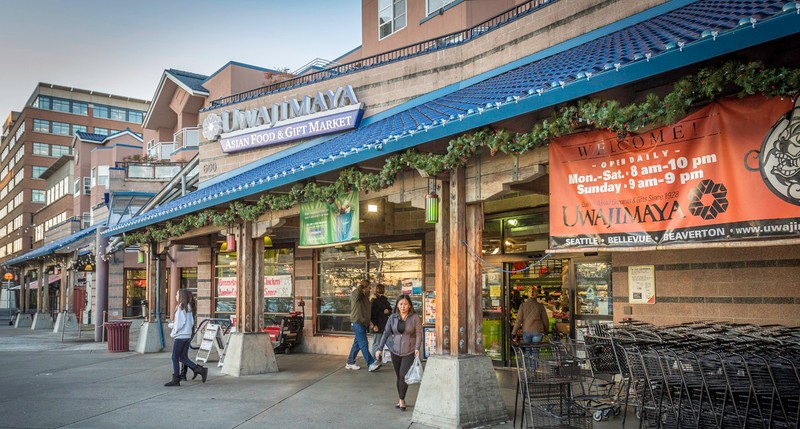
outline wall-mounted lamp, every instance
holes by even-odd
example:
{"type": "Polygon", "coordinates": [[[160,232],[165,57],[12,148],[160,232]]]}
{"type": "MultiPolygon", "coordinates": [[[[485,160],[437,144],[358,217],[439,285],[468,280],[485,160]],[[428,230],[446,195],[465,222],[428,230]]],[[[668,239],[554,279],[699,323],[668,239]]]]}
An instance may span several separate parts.
{"type": "Polygon", "coordinates": [[[425,223],[437,223],[439,218],[439,197],[436,191],[436,179],[432,177],[428,177],[428,193],[425,199],[425,223]]]}
{"type": "Polygon", "coordinates": [[[378,211],[378,206],[375,204],[368,204],[367,207],[367,211],[370,213],[377,213],[378,211]]]}
{"type": "Polygon", "coordinates": [[[236,250],[236,239],[235,234],[231,233],[228,233],[226,237],[226,243],[227,251],[230,252],[235,252],[236,250]]]}

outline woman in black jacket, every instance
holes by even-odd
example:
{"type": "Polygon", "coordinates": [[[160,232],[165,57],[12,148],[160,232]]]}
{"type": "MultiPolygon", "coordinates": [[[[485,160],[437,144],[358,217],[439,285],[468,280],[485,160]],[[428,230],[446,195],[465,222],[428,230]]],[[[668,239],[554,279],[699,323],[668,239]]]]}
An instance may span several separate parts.
{"type": "Polygon", "coordinates": [[[392,306],[384,294],[385,292],[385,286],[382,284],[378,284],[375,289],[375,296],[371,301],[371,319],[373,334],[373,346],[372,353],[375,355],[379,341],[383,333],[390,314],[392,313],[392,306]]]}
{"type": "Polygon", "coordinates": [[[422,322],[420,318],[414,311],[409,295],[401,295],[397,300],[394,312],[389,318],[377,349],[376,359],[380,359],[383,348],[391,335],[393,341],[390,346],[390,350],[392,357],[392,362],[397,378],[397,388],[399,400],[395,407],[405,412],[406,408],[405,397],[408,387],[405,381],[405,377],[415,359],[419,354],[422,342],[422,322]]]}

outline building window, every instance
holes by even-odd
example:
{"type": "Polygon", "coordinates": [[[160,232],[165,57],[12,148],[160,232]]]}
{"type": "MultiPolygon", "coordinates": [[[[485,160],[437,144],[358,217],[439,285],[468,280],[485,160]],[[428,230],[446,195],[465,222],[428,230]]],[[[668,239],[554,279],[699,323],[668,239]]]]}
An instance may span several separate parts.
{"type": "Polygon", "coordinates": [[[382,39],[405,27],[406,25],[406,0],[379,0],[378,4],[379,10],[379,39],[382,39]]]}
{"type": "Polygon", "coordinates": [[[50,122],[46,120],[37,119],[33,119],[33,131],[36,132],[45,133],[49,133],[50,131],[50,122]]]}
{"type": "Polygon", "coordinates": [[[44,203],[45,201],[45,191],[43,190],[32,190],[31,202],[36,203],[44,203]]]}
{"type": "Polygon", "coordinates": [[[70,135],[74,135],[78,132],[81,132],[86,133],[88,129],[87,126],[81,125],[72,125],[72,134],[70,135]]]}
{"type": "Polygon", "coordinates": [[[92,218],[92,214],[88,212],[84,212],[82,215],[81,229],[85,229],[90,227],[93,223],[92,218]]]}
{"type": "Polygon", "coordinates": [[[86,196],[91,194],[91,178],[89,177],[83,177],[83,192],[86,196]]]}
{"type": "Polygon", "coordinates": [[[106,136],[109,135],[109,130],[104,128],[96,127],[94,127],[93,132],[95,134],[102,135],[106,136]]]}
{"type": "Polygon", "coordinates": [[[197,267],[184,267],[180,269],[180,288],[190,290],[196,297],[197,291],[197,267]]]}
{"type": "Polygon", "coordinates": [[[109,117],[109,108],[108,106],[98,105],[94,105],[93,108],[93,116],[99,118],[103,118],[108,119],[109,117]]]}
{"type": "Polygon", "coordinates": [[[51,131],[53,134],[69,136],[70,135],[70,124],[66,123],[56,122],[52,122],[51,125],[51,131]]]}
{"type": "Polygon", "coordinates": [[[416,312],[422,314],[423,263],[421,239],[404,241],[358,244],[323,249],[318,251],[317,290],[317,332],[350,332],[350,295],[356,283],[366,278],[374,282],[384,284],[386,297],[391,301],[404,293],[410,295],[416,312]]]}
{"type": "Polygon", "coordinates": [[[69,146],[59,145],[51,145],[50,149],[51,151],[51,155],[55,157],[65,156],[66,155],[70,155],[70,148],[69,146]]]}
{"type": "Polygon", "coordinates": [[[236,307],[237,279],[237,267],[236,262],[237,256],[236,252],[220,252],[216,254],[216,259],[214,269],[213,313],[215,318],[229,318],[235,314],[236,307]]]}
{"type": "Polygon", "coordinates": [[[142,304],[146,297],[146,270],[138,269],[124,269],[125,277],[124,282],[125,286],[124,293],[124,317],[140,317],[144,315],[143,312],[142,304]]]}
{"type": "Polygon", "coordinates": [[[266,248],[264,254],[264,316],[266,325],[279,324],[282,317],[288,316],[289,312],[294,311],[294,248],[266,248]]]}
{"type": "Polygon", "coordinates": [[[81,115],[87,115],[88,109],[88,104],[85,102],[71,100],[47,96],[39,96],[33,104],[33,107],[39,108],[45,110],[50,110],[59,112],[70,113],[81,115]]]}
{"type": "Polygon", "coordinates": [[[32,150],[33,155],[42,156],[49,156],[50,154],[49,145],[47,144],[34,142],[32,145],[33,145],[32,150]]]}
{"type": "Polygon", "coordinates": [[[131,110],[132,111],[129,111],[128,121],[133,123],[140,124],[143,122],[143,113],[144,112],[131,110]]]}
{"type": "Polygon", "coordinates": [[[427,11],[426,15],[430,15],[435,12],[447,5],[454,2],[456,0],[427,0],[427,11]]]}
{"type": "MultiPolygon", "coordinates": [[[[109,182],[109,166],[99,166],[97,169],[97,182],[96,182],[98,186],[103,186],[107,187],[109,182]]],[[[90,182],[91,184],[91,177],[90,182]]]]}
{"type": "Polygon", "coordinates": [[[36,179],[40,178],[41,174],[48,169],[46,168],[48,167],[38,166],[32,166],[32,179],[36,179]]]}

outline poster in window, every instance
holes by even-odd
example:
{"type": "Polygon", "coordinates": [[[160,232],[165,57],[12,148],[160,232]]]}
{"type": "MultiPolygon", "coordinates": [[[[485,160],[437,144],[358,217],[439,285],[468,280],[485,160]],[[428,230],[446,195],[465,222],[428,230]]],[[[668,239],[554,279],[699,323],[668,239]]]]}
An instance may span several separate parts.
{"type": "Polygon", "coordinates": [[[423,354],[423,358],[426,359],[432,354],[436,353],[436,332],[434,326],[424,326],[423,329],[424,345],[423,354]]]}
{"type": "Polygon", "coordinates": [[[435,292],[425,292],[424,297],[424,317],[423,324],[434,324],[436,320],[436,309],[435,292]]]}
{"type": "Polygon", "coordinates": [[[264,298],[288,298],[292,296],[292,275],[268,275],[264,277],[264,298]]]}
{"type": "Polygon", "coordinates": [[[220,298],[235,298],[237,295],[237,277],[219,277],[217,285],[217,296],[220,298]]]}
{"type": "Polygon", "coordinates": [[[654,269],[654,265],[647,265],[643,266],[629,266],[628,271],[629,303],[646,304],[655,304],[655,292],[654,269]]]}

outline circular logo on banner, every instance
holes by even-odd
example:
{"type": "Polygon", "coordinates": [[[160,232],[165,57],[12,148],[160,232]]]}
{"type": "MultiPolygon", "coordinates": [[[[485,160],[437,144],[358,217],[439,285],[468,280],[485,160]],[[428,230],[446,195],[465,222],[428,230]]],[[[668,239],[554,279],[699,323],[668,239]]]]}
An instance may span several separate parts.
{"type": "Polygon", "coordinates": [[[775,195],[788,202],[795,205],[800,205],[800,97],[798,97],[793,108],[777,121],[766,135],[759,156],[759,168],[762,178],[767,186],[775,195]]]}
{"type": "Polygon", "coordinates": [[[202,130],[203,135],[207,140],[212,141],[217,139],[221,133],[222,129],[222,120],[219,115],[212,113],[205,118],[202,125],[203,131],[202,130]]]}
{"type": "Polygon", "coordinates": [[[720,214],[725,212],[728,206],[727,193],[726,187],[722,184],[716,184],[712,179],[707,179],[700,182],[698,186],[690,191],[689,196],[689,210],[692,215],[701,217],[705,220],[715,219],[720,214]],[[704,197],[709,195],[713,197],[709,200],[707,197],[705,200],[708,204],[704,203],[704,197]]]}

